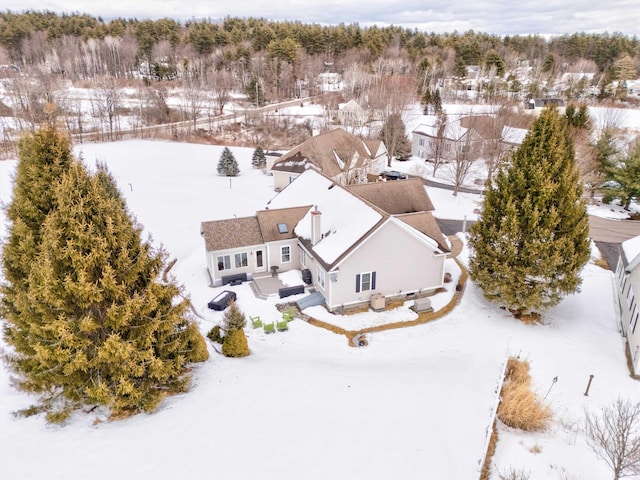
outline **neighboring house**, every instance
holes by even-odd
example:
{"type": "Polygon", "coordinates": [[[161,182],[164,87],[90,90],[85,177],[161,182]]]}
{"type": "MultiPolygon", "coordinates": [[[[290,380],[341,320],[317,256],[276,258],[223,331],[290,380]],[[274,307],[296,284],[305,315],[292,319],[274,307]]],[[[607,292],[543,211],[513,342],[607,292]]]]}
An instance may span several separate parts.
{"type": "Polygon", "coordinates": [[[420,180],[416,179],[392,182],[383,182],[343,187],[315,170],[307,170],[269,202],[268,209],[257,212],[255,217],[204,222],[201,228],[207,251],[207,266],[214,286],[222,284],[224,276],[245,272],[249,278],[277,267],[279,272],[296,269],[308,269],[311,274],[311,286],[323,296],[328,310],[336,311],[346,307],[369,304],[374,293],[387,297],[408,299],[432,293],[444,284],[444,264],[450,248],[431,213],[433,206],[420,180]]]}
{"type": "Polygon", "coordinates": [[[467,155],[471,161],[482,156],[488,144],[497,142],[500,134],[495,132],[494,120],[487,116],[465,116],[450,120],[444,124],[429,125],[421,124],[412,132],[412,155],[429,160],[439,155],[441,161],[448,162],[456,159],[461,155],[467,155]]]}
{"type": "Polygon", "coordinates": [[[349,126],[361,126],[367,122],[369,116],[367,110],[354,100],[352,99],[347,102],[339,104],[336,114],[337,119],[342,125],[349,126]]]}
{"type": "Polygon", "coordinates": [[[512,127],[508,126],[503,126],[501,134],[501,141],[508,149],[512,149],[517,148],[521,145],[525,138],[529,130],[525,129],[512,127]]]}
{"type": "Polygon", "coordinates": [[[353,183],[363,183],[367,181],[367,175],[377,175],[385,168],[386,154],[386,149],[380,140],[364,140],[340,128],[310,138],[306,141],[288,152],[272,165],[271,172],[274,177],[274,189],[279,192],[302,173],[309,169],[316,169],[342,185],[347,185],[353,183]]]}
{"type": "Polygon", "coordinates": [[[318,74],[318,85],[322,92],[332,91],[338,91],[342,89],[342,78],[340,74],[332,72],[326,72],[318,74]]]}
{"type": "Polygon", "coordinates": [[[615,280],[622,331],[627,340],[631,363],[634,374],[640,374],[640,329],[638,325],[639,309],[636,294],[640,292],[640,235],[625,241],[621,244],[620,255],[616,269],[615,280]]]}
{"type": "Polygon", "coordinates": [[[476,90],[480,84],[481,74],[481,69],[479,65],[467,65],[466,68],[466,73],[465,77],[462,81],[463,86],[467,90],[476,90]]]}

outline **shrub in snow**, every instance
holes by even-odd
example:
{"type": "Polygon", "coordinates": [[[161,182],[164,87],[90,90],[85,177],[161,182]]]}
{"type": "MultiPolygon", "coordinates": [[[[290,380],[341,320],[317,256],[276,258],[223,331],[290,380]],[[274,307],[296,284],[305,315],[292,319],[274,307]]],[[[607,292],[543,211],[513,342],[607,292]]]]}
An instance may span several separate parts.
{"type": "Polygon", "coordinates": [[[224,339],[221,333],[221,328],[219,325],[215,325],[207,334],[207,338],[216,343],[218,343],[222,344],[224,339]]]}
{"type": "Polygon", "coordinates": [[[540,431],[546,428],[551,418],[551,412],[549,407],[545,405],[541,401],[531,389],[531,382],[528,362],[521,361],[511,357],[508,362],[506,375],[501,394],[502,399],[498,409],[498,418],[507,426],[527,431],[540,431]]]}
{"type": "Polygon", "coordinates": [[[228,332],[224,338],[224,341],[222,347],[222,352],[225,357],[242,357],[247,356],[250,354],[247,340],[243,329],[239,330],[232,330],[228,332]]]}

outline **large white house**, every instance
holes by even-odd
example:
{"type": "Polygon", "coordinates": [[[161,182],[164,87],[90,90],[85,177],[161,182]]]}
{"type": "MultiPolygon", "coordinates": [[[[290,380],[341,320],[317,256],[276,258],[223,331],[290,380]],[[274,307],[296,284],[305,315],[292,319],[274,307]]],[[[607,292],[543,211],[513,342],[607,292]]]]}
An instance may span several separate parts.
{"type": "Polygon", "coordinates": [[[369,303],[374,293],[380,296],[410,298],[426,295],[443,286],[445,260],[451,248],[431,213],[433,206],[420,179],[413,179],[357,185],[345,187],[312,168],[304,172],[270,201],[266,209],[259,211],[252,217],[203,222],[201,231],[205,241],[208,271],[213,285],[220,285],[240,274],[246,274],[248,279],[270,271],[308,270],[311,275],[311,288],[322,295],[329,310],[333,311],[348,307],[369,303]]]}
{"type": "Polygon", "coordinates": [[[636,294],[640,292],[640,235],[621,243],[620,254],[616,270],[616,286],[622,331],[627,340],[632,367],[635,374],[640,373],[640,328],[638,328],[639,309],[636,294]]]}

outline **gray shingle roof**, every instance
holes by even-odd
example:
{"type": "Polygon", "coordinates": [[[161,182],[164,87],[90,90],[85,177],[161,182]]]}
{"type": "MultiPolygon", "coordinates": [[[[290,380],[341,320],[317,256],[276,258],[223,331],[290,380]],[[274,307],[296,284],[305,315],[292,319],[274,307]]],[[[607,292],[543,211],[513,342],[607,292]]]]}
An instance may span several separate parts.
{"type": "Polygon", "coordinates": [[[417,212],[429,211],[433,211],[434,207],[426,191],[422,182],[419,178],[412,178],[405,180],[399,180],[383,182],[376,182],[364,184],[349,185],[346,188],[356,195],[374,205],[387,213],[394,215],[417,212]]]}

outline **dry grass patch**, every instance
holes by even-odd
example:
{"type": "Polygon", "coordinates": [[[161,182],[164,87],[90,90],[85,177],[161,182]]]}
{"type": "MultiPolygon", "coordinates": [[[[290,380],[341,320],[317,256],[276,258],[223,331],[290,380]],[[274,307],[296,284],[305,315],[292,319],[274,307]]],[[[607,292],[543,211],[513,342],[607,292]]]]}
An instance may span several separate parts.
{"type": "Polygon", "coordinates": [[[545,405],[531,389],[531,381],[528,363],[511,357],[508,362],[506,375],[501,394],[501,402],[498,408],[498,418],[507,426],[527,431],[541,431],[547,427],[551,419],[551,411],[549,406],[545,405]]]}
{"type": "Polygon", "coordinates": [[[607,262],[603,257],[600,257],[595,260],[594,259],[594,264],[606,270],[609,270],[609,266],[607,262]]]}

